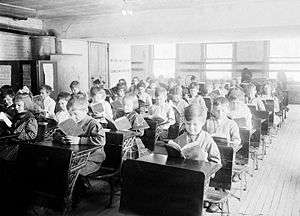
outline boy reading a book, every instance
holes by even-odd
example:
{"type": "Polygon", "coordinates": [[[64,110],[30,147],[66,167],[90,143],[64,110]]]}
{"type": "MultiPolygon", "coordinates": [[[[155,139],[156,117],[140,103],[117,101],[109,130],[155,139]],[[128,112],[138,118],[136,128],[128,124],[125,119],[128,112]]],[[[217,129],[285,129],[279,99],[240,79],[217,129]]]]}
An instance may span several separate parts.
{"type": "Polygon", "coordinates": [[[173,143],[177,144],[184,149],[182,152],[184,158],[195,160],[201,160],[210,162],[221,163],[220,153],[216,144],[210,134],[203,130],[202,128],[205,123],[207,114],[207,110],[196,103],[185,108],[184,115],[186,132],[178,137],[173,141],[169,141],[169,143],[173,143]]]}
{"type": "Polygon", "coordinates": [[[59,123],[60,123],[70,118],[69,112],[68,112],[67,108],[67,104],[71,97],[71,95],[67,92],[60,92],[57,98],[57,112],[55,114],[55,120],[59,123]]]}
{"type": "Polygon", "coordinates": [[[104,133],[100,124],[96,120],[91,117],[87,115],[88,109],[88,103],[87,99],[85,95],[75,95],[67,102],[67,108],[72,118],[77,124],[80,128],[81,127],[84,133],[78,136],[66,136],[67,142],[71,144],[88,145],[96,145],[100,147],[100,148],[91,154],[87,162],[87,164],[81,171],[80,175],[86,176],[97,171],[100,167],[102,162],[105,158],[105,154],[103,148],[105,142],[104,137],[104,133]]]}
{"type": "Polygon", "coordinates": [[[237,151],[240,147],[241,142],[238,125],[237,124],[234,120],[229,119],[227,116],[229,108],[229,104],[228,100],[224,97],[219,97],[214,100],[213,105],[212,114],[213,116],[209,119],[206,122],[205,128],[207,132],[213,136],[217,137],[226,138],[229,144],[237,151]]]}
{"type": "Polygon", "coordinates": [[[131,95],[126,95],[123,99],[124,108],[125,116],[129,121],[131,124],[131,131],[135,131],[136,133],[136,137],[132,146],[128,148],[123,157],[127,159],[129,158],[132,159],[136,159],[137,157],[141,157],[146,155],[150,153],[148,149],[147,150],[139,137],[143,136],[144,132],[144,129],[150,128],[149,127],[147,123],[142,116],[135,111],[136,105],[138,100],[136,96],[137,95],[129,94],[131,95]]]}
{"type": "Polygon", "coordinates": [[[248,104],[253,105],[254,105],[257,111],[265,111],[265,107],[263,102],[260,97],[257,97],[256,94],[257,93],[256,86],[254,84],[250,83],[244,87],[247,101],[248,104]]]}
{"type": "Polygon", "coordinates": [[[113,114],[111,106],[105,99],[106,98],[106,94],[105,90],[98,87],[92,87],[90,91],[90,94],[92,98],[92,102],[90,104],[90,112],[89,112],[92,117],[99,119],[100,122],[102,123],[106,123],[105,117],[107,119],[113,119],[113,114]]]}
{"type": "Polygon", "coordinates": [[[54,118],[55,114],[54,113],[56,104],[54,100],[50,97],[51,91],[52,93],[52,88],[50,86],[46,85],[45,85],[41,87],[40,92],[41,97],[43,102],[43,112],[46,118],[54,118]]]}
{"type": "Polygon", "coordinates": [[[171,125],[175,124],[175,116],[174,111],[170,104],[166,102],[167,98],[167,91],[166,89],[162,87],[158,87],[155,92],[156,100],[154,105],[150,106],[149,110],[149,114],[152,119],[157,119],[160,121],[158,129],[159,131],[160,137],[165,138],[167,137],[168,133],[168,129],[171,125]]]}
{"type": "Polygon", "coordinates": [[[206,105],[204,100],[202,96],[198,94],[199,92],[199,84],[194,82],[190,84],[189,89],[190,97],[188,98],[188,102],[189,104],[196,103],[197,103],[205,108],[206,108],[206,105]]]}

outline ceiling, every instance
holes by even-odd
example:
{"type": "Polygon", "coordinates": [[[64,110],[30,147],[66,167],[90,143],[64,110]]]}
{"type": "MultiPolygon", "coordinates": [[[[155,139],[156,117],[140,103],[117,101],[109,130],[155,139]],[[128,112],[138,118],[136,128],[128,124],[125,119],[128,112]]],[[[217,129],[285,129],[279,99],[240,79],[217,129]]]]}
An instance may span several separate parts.
{"type": "MultiPolygon", "coordinates": [[[[77,17],[86,16],[107,14],[112,13],[116,13],[120,12],[123,6],[123,0],[0,0],[0,3],[11,4],[11,5],[20,6],[37,10],[37,18],[48,19],[70,17],[77,17]]],[[[191,8],[195,7],[199,7],[208,4],[220,4],[236,2],[262,1],[264,0],[195,0],[126,0],[128,6],[134,11],[141,11],[161,9],[191,8]]]]}

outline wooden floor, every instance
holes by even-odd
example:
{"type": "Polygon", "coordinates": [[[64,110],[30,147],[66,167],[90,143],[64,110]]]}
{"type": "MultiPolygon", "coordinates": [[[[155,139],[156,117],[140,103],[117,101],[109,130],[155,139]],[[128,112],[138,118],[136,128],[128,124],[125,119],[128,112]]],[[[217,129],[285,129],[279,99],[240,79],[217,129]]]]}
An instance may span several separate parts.
{"type": "MultiPolygon", "coordinates": [[[[254,172],[253,177],[248,176],[248,189],[246,192],[242,192],[242,198],[240,202],[236,199],[232,197],[230,199],[231,215],[253,215],[288,216],[300,216],[300,106],[290,106],[290,110],[288,114],[288,118],[278,133],[273,139],[272,145],[268,149],[267,155],[264,161],[260,161],[259,170],[254,172]]],[[[119,201],[119,197],[117,197],[111,209],[104,210],[99,201],[93,204],[80,204],[77,210],[74,211],[74,215],[90,216],[94,215],[101,216],[122,216],[123,214],[118,213],[119,201]]],[[[239,191],[233,191],[235,195],[239,195],[239,191]]],[[[219,215],[217,214],[211,214],[207,213],[206,215],[219,215]]]]}

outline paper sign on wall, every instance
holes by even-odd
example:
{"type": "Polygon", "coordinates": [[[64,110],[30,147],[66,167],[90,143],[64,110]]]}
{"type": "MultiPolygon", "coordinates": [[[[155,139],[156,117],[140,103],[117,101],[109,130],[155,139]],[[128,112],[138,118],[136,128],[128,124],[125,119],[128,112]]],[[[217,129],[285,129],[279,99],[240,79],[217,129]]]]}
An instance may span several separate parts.
{"type": "Polygon", "coordinates": [[[11,69],[12,69],[11,65],[0,65],[0,87],[4,85],[11,85],[11,69]]]}
{"type": "Polygon", "coordinates": [[[43,68],[45,79],[45,85],[48,85],[52,87],[53,90],[54,87],[54,70],[53,66],[54,68],[53,64],[45,63],[43,64],[43,68]]]}

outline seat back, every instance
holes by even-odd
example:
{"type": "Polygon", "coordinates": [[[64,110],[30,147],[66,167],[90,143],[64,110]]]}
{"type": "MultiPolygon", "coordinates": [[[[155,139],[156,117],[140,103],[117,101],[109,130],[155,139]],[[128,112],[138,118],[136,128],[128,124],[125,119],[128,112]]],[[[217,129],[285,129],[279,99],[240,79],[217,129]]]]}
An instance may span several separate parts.
{"type": "Polygon", "coordinates": [[[122,145],[124,137],[125,136],[121,133],[113,133],[107,132],[105,138],[106,136],[106,143],[104,146],[104,151],[106,156],[104,161],[102,162],[101,167],[114,170],[120,169],[122,161],[122,145]]]}
{"type": "Polygon", "coordinates": [[[18,173],[21,185],[28,195],[26,199],[39,199],[58,207],[62,207],[64,203],[64,197],[68,190],[68,186],[69,178],[68,173],[70,168],[71,156],[72,152],[68,149],[50,147],[46,146],[31,144],[25,144],[19,146],[18,156],[17,157],[18,173]]]}
{"type": "Polygon", "coordinates": [[[151,151],[155,150],[154,149],[155,144],[158,137],[157,136],[157,131],[158,123],[155,121],[151,119],[147,118],[145,118],[145,120],[149,126],[149,128],[144,130],[144,133],[141,139],[146,148],[150,150],[151,151]]]}
{"type": "Polygon", "coordinates": [[[175,116],[175,119],[176,123],[170,126],[168,130],[168,139],[174,139],[178,137],[179,135],[180,129],[180,125],[183,123],[181,119],[179,111],[174,107],[173,108],[175,116]]]}
{"type": "Polygon", "coordinates": [[[211,178],[210,180],[210,184],[208,184],[212,187],[224,189],[229,190],[231,189],[232,178],[233,160],[233,149],[234,148],[222,145],[220,145],[217,143],[220,153],[222,166],[215,174],[214,178],[211,178]]]}
{"type": "Polygon", "coordinates": [[[252,115],[254,115],[257,110],[256,111],[256,106],[251,104],[248,104],[248,108],[250,109],[252,115]]]}
{"type": "Polygon", "coordinates": [[[241,144],[242,146],[236,154],[236,161],[242,165],[247,165],[249,162],[249,156],[250,138],[250,131],[246,129],[240,128],[239,131],[240,132],[241,144]]]}
{"type": "Polygon", "coordinates": [[[239,128],[247,128],[247,122],[245,118],[236,118],[234,119],[233,119],[238,125],[239,128]]]}
{"type": "Polygon", "coordinates": [[[120,212],[127,214],[133,214],[153,216],[161,215],[162,216],[198,216],[202,214],[204,183],[205,177],[203,173],[191,170],[141,161],[128,159],[123,163],[122,174],[123,183],[122,187],[120,205],[120,212]]]}
{"type": "Polygon", "coordinates": [[[271,112],[273,113],[269,116],[269,122],[271,127],[274,123],[274,113],[275,115],[274,111],[275,107],[274,100],[263,100],[266,110],[266,111],[271,112]]]}

